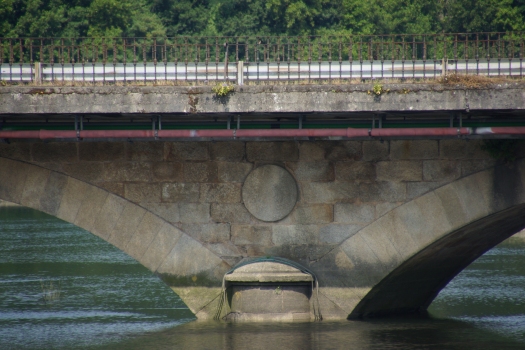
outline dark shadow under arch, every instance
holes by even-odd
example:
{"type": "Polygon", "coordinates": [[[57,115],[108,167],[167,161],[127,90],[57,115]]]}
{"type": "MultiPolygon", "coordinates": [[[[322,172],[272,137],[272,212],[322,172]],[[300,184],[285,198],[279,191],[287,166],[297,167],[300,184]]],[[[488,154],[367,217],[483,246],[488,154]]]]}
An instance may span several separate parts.
{"type": "Polygon", "coordinates": [[[525,227],[525,204],[520,204],[493,214],[469,224],[445,236],[422,250],[395,269],[379,283],[362,299],[349,316],[352,319],[397,314],[404,314],[424,312],[442,289],[460,272],[487,251],[519,231],[525,227]]]}

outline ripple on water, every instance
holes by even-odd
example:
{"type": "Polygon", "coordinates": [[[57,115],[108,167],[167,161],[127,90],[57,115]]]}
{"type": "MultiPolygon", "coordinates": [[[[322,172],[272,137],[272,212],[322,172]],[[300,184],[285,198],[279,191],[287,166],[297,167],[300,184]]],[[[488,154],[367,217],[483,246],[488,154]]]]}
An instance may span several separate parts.
{"type": "Polygon", "coordinates": [[[178,297],[156,277],[129,257],[93,235],[72,225],[33,210],[21,208],[0,208],[0,349],[174,349],[265,349],[276,347],[287,349],[468,349],[522,349],[525,345],[525,301],[523,297],[525,288],[525,244],[501,245],[490,251],[464,271],[443,290],[430,308],[431,318],[385,320],[362,322],[351,321],[292,324],[239,324],[191,322],[194,318],[178,297]],[[43,303],[41,281],[59,283],[61,292],[59,300],[49,304],[43,303]]]}

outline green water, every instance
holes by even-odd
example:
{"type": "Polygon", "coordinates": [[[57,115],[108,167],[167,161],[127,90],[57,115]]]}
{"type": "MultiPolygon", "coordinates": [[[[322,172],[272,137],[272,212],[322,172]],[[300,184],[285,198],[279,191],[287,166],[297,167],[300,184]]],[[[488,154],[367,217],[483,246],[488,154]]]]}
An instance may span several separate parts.
{"type": "Polygon", "coordinates": [[[465,270],[444,289],[429,309],[431,317],[359,321],[277,324],[237,324],[214,322],[196,322],[193,316],[176,295],[155,276],[120,251],[94,236],[72,225],[36,211],[19,207],[0,207],[0,349],[266,349],[274,347],[285,349],[515,349],[525,349],[525,243],[505,243],[493,249],[465,270]],[[45,300],[42,285],[49,286],[50,282],[60,294],[55,300],[45,300]]]}

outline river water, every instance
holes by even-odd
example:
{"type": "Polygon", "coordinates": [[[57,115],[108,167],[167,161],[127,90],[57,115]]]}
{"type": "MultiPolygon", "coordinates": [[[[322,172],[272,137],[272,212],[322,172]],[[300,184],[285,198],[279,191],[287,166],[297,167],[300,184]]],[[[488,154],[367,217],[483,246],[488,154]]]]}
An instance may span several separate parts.
{"type": "Polygon", "coordinates": [[[346,348],[365,349],[525,349],[525,243],[518,241],[504,243],[491,250],[456,277],[440,294],[431,306],[428,317],[408,318],[392,318],[383,320],[276,324],[238,324],[215,322],[198,322],[175,294],[156,277],[132,259],[100,239],[79,228],[42,213],[22,207],[0,207],[0,349],[269,349],[342,349],[346,348]]]}

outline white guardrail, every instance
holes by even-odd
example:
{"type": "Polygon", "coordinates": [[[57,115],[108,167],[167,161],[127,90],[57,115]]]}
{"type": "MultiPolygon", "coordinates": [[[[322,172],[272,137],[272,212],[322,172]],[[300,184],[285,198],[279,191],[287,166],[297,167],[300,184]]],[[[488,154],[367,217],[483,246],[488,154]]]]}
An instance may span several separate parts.
{"type": "Polygon", "coordinates": [[[32,64],[0,64],[0,81],[19,82],[51,82],[56,81],[105,82],[159,81],[190,81],[206,83],[210,81],[228,81],[241,85],[247,81],[325,80],[338,79],[411,78],[418,79],[433,78],[453,73],[460,74],[472,74],[488,76],[523,76],[523,61],[519,59],[507,60],[486,60],[428,61],[404,61],[322,62],[242,62],[225,64],[201,63],[168,63],[125,64],[121,63],[51,64],[38,63],[32,64]]]}

